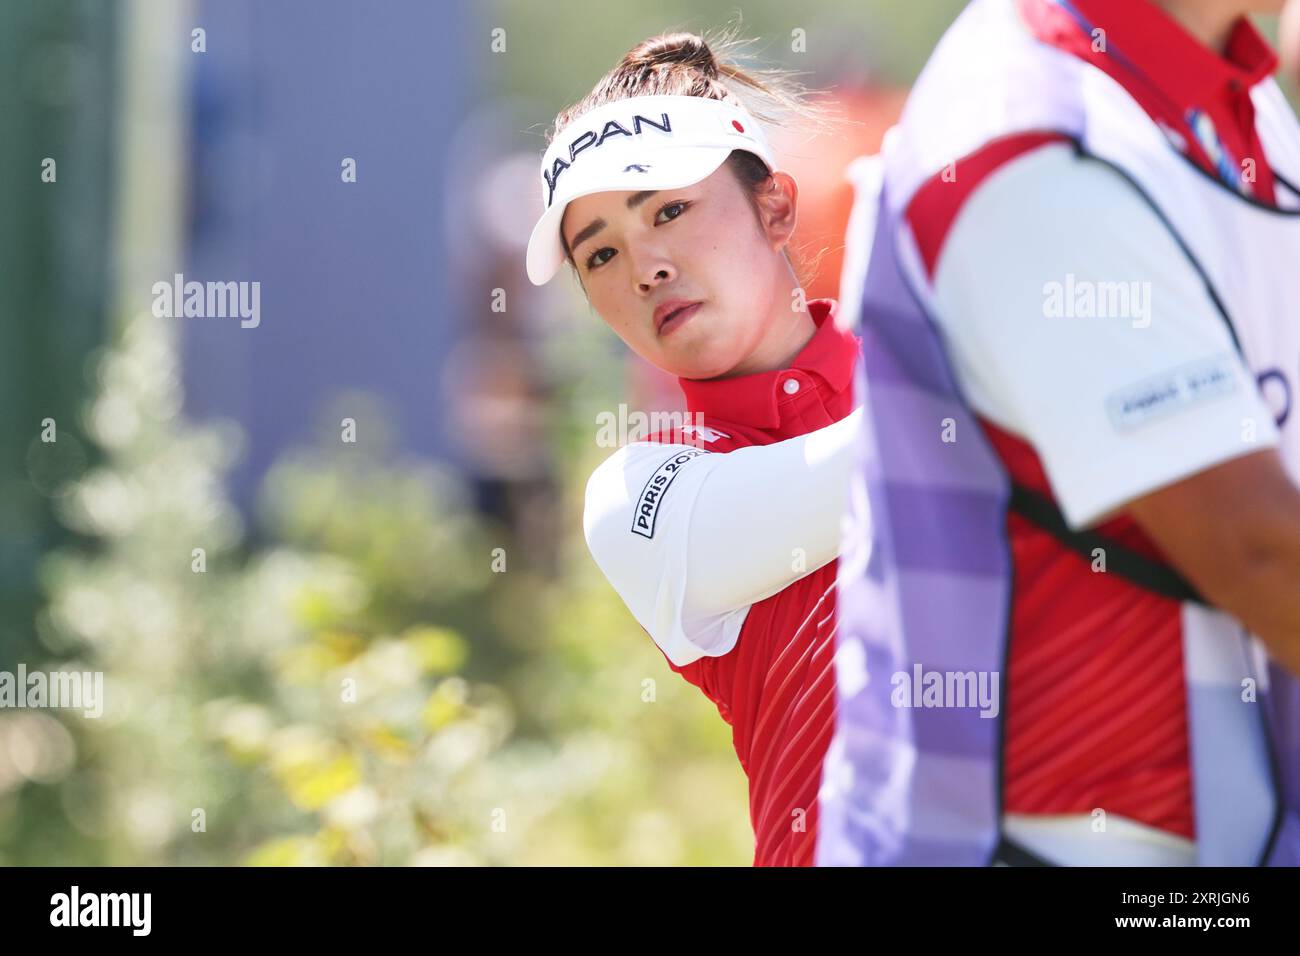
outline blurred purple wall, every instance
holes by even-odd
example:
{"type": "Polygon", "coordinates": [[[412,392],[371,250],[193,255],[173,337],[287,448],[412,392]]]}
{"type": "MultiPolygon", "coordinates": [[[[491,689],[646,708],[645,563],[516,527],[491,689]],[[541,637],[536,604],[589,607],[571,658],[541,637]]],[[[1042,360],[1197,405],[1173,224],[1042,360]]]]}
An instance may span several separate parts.
{"type": "MultiPolygon", "coordinates": [[[[406,450],[433,456],[452,455],[439,406],[439,365],[466,314],[465,294],[448,271],[443,222],[448,184],[450,136],[480,95],[471,43],[487,44],[487,28],[477,29],[471,4],[390,0],[375,4],[318,4],[302,0],[199,0],[193,25],[206,29],[207,53],[194,55],[188,281],[261,281],[261,319],[258,328],[241,328],[238,318],[190,318],[181,320],[187,415],[199,420],[213,415],[237,419],[248,433],[245,457],[232,477],[232,493],[245,509],[266,468],[287,445],[312,440],[320,424],[324,399],[352,386],[376,392],[394,414],[389,426],[406,450]],[[342,158],[357,160],[357,183],[341,181],[342,158]]],[[[360,448],[372,432],[362,420],[358,428],[360,448]]]]}

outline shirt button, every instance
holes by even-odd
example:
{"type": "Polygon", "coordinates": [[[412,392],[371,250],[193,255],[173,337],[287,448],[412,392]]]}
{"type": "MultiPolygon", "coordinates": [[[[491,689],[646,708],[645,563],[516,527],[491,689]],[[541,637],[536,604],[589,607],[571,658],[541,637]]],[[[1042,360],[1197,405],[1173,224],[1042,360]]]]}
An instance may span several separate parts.
{"type": "Polygon", "coordinates": [[[785,379],[783,386],[785,393],[792,395],[797,393],[800,388],[800,383],[794,378],[785,379]]]}

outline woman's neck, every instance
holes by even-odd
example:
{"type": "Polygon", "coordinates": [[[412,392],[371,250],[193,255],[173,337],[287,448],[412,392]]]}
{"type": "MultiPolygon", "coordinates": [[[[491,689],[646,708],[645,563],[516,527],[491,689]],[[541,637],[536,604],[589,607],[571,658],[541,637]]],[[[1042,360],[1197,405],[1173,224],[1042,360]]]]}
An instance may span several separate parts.
{"type": "Polygon", "coordinates": [[[816,323],[808,309],[800,288],[795,284],[787,290],[772,297],[773,311],[766,317],[767,333],[754,351],[742,363],[720,378],[727,378],[788,368],[813,337],[817,329],[816,323]],[[798,309],[792,308],[791,303],[800,303],[798,309]]]}

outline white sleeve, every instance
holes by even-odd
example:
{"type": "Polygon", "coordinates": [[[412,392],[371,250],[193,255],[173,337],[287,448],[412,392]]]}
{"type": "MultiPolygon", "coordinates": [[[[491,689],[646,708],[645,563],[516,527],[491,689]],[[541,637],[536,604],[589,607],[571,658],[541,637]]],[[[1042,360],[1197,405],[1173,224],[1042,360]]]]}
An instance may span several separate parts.
{"type": "Polygon", "coordinates": [[[1092,524],[1134,498],[1232,458],[1278,444],[1278,430],[1200,274],[1167,227],[1131,184],[1097,161],[1077,157],[1069,144],[1046,146],[1013,161],[978,186],[959,211],[940,253],[928,305],[944,336],[958,382],[973,408],[993,423],[1028,440],[1039,455],[1068,523],[1075,529],[1092,524]]]}
{"type": "Polygon", "coordinates": [[[593,558],[633,614],[672,662],[680,667],[704,656],[720,656],[732,650],[751,605],[776,593],[837,557],[857,431],[863,419],[860,409],[829,427],[781,442],[718,454],[687,445],[636,442],[619,449],[594,471],[585,490],[584,534],[593,558]]]}

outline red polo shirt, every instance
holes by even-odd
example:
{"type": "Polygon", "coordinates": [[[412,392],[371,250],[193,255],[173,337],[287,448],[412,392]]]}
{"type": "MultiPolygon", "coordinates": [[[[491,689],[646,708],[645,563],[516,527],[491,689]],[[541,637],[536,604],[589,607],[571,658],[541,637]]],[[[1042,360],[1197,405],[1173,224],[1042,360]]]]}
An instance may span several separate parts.
{"type": "MultiPolygon", "coordinates": [[[[668,665],[706,694],[733,729],[733,745],[749,780],[750,814],[756,840],[754,866],[812,866],[816,840],[817,798],[823,760],[834,725],[833,636],[837,561],[832,561],[767,599],[751,606],[734,647],[723,656],[702,658],[684,666],[668,665]]],[[[860,346],[857,337],[837,326],[835,299],[809,300],[808,307],[818,329],[787,369],[709,381],[679,379],[691,414],[699,413],[707,426],[727,435],[708,446],[712,452],[726,452],[747,446],[768,444],[799,436],[841,420],[852,411],[852,377],[860,346]]],[[[678,441],[669,433],[650,440],[678,441]]]]}

